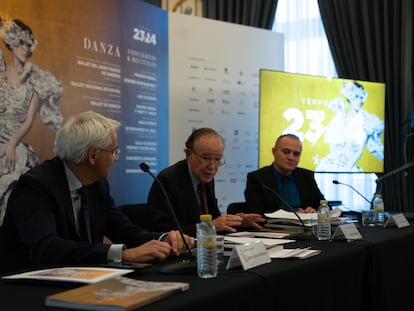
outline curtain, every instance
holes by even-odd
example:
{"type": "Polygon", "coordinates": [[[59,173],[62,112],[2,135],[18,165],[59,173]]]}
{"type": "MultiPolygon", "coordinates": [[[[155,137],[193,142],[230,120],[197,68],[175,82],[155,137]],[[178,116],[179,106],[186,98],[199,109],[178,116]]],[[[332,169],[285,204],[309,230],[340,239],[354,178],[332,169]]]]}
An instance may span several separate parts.
{"type": "Polygon", "coordinates": [[[250,26],[267,29],[272,29],[277,4],[277,0],[203,0],[203,17],[250,26]]]}
{"type": "Polygon", "coordinates": [[[386,82],[385,131],[385,139],[384,174],[379,175],[378,191],[383,193],[386,211],[414,211],[413,199],[414,195],[414,171],[411,165],[413,154],[413,122],[409,122],[413,107],[413,14],[414,8],[412,0],[318,0],[321,15],[337,71],[339,77],[353,79],[382,82],[386,82]]]}
{"type": "MultiPolygon", "coordinates": [[[[279,0],[277,8],[273,30],[284,34],[285,42],[284,54],[285,60],[285,71],[289,72],[329,77],[337,77],[337,73],[335,67],[320,14],[317,0],[279,0]]],[[[367,173],[354,173],[350,174],[338,173],[315,173],[315,178],[321,191],[331,203],[335,201],[340,204],[340,208],[344,211],[358,211],[371,208],[364,198],[372,199],[375,191],[376,185],[375,181],[377,178],[375,174],[367,173]],[[332,180],[337,180],[359,190],[362,196],[349,187],[342,185],[333,184],[332,180]]]]}

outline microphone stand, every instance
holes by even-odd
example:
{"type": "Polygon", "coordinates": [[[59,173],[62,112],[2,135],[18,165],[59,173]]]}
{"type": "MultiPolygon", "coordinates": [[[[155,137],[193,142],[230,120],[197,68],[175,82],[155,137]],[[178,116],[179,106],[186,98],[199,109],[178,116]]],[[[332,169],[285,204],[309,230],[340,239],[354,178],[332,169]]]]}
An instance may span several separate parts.
{"type": "Polygon", "coordinates": [[[289,210],[290,211],[294,213],[294,214],[299,220],[303,229],[303,233],[306,229],[306,227],[302,219],[298,214],[281,195],[271,188],[265,184],[261,184],[263,188],[270,192],[280,199],[280,200],[289,210]]]}
{"type": "Polygon", "coordinates": [[[370,204],[370,208],[372,208],[372,201],[370,201],[363,195],[357,190],[352,186],[351,185],[340,182],[338,180],[334,180],[331,182],[335,184],[339,185],[338,184],[347,186],[357,193],[360,196],[366,201],[370,204]]]}
{"type": "Polygon", "coordinates": [[[400,167],[390,171],[390,172],[384,174],[377,179],[376,178],[376,183],[382,182],[385,179],[403,171],[413,166],[414,166],[414,159],[409,162],[405,164],[400,167]]]}
{"type": "Polygon", "coordinates": [[[145,163],[141,162],[140,165],[141,170],[153,177],[154,181],[159,185],[163,195],[167,202],[167,205],[173,218],[187,251],[189,254],[189,259],[174,264],[168,265],[163,267],[158,270],[160,273],[171,274],[193,274],[197,273],[197,262],[196,258],[193,254],[184,236],[183,230],[178,220],[175,212],[172,206],[172,204],[166,191],[164,185],[160,181],[150,170],[149,166],[145,163]]]}

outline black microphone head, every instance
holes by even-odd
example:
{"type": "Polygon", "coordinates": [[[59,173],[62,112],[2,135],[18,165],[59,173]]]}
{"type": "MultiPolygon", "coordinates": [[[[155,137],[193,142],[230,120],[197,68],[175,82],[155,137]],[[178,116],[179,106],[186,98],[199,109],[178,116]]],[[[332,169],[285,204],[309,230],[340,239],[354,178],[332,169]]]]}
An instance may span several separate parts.
{"type": "Polygon", "coordinates": [[[339,182],[340,181],[336,180],[331,181],[335,184],[339,184],[339,182]]]}
{"type": "Polygon", "coordinates": [[[150,168],[149,167],[146,163],[142,162],[139,164],[139,165],[142,171],[147,172],[148,172],[150,168]]]}

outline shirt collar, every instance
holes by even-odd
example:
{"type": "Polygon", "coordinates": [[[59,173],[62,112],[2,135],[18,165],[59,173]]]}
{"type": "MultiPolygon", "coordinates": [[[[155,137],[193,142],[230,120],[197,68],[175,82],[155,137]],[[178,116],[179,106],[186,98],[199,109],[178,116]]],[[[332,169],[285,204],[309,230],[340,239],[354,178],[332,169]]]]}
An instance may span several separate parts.
{"type": "Polygon", "coordinates": [[[282,181],[280,180],[284,177],[286,177],[291,180],[295,180],[294,179],[292,172],[291,171],[288,175],[284,175],[278,172],[274,166],[272,164],[272,167],[274,175],[278,181],[282,181]]]}
{"type": "Polygon", "coordinates": [[[66,164],[64,161],[64,165],[67,181],[68,181],[69,189],[71,192],[76,190],[82,187],[83,186],[81,182],[79,180],[66,164]]]}
{"type": "Polygon", "coordinates": [[[197,191],[197,187],[200,182],[200,180],[196,177],[195,177],[191,171],[188,161],[187,160],[187,165],[189,173],[192,183],[194,190],[197,191]]]}

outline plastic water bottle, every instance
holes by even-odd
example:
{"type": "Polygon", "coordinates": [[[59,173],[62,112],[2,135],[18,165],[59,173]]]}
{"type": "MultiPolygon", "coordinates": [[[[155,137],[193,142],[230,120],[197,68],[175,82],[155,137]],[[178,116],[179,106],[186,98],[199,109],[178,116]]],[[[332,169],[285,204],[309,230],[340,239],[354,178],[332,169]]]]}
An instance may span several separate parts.
{"type": "Polygon", "coordinates": [[[326,200],[321,200],[320,202],[320,206],[318,207],[317,228],[317,234],[318,240],[329,240],[331,236],[331,230],[330,213],[330,209],[328,205],[326,200]]]}
{"type": "Polygon", "coordinates": [[[373,208],[375,215],[375,219],[377,227],[378,226],[383,226],[384,224],[384,203],[382,197],[382,195],[378,193],[376,193],[374,199],[373,204],[373,208]]]}
{"type": "Polygon", "coordinates": [[[197,225],[197,266],[198,276],[201,278],[214,278],[218,275],[217,253],[216,230],[214,225],[212,221],[212,216],[208,214],[201,214],[200,217],[200,221],[197,225]]]}

